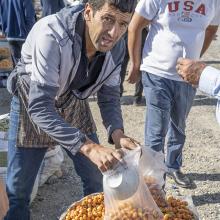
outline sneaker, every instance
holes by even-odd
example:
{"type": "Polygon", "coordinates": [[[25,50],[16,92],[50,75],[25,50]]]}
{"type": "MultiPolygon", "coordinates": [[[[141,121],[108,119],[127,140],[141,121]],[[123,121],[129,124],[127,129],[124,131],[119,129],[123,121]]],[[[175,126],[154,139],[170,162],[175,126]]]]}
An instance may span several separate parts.
{"type": "Polygon", "coordinates": [[[175,170],[177,171],[171,171],[167,172],[167,176],[173,179],[178,186],[185,188],[193,188],[193,184],[194,185],[192,180],[185,174],[184,174],[179,170],[175,170]]]}

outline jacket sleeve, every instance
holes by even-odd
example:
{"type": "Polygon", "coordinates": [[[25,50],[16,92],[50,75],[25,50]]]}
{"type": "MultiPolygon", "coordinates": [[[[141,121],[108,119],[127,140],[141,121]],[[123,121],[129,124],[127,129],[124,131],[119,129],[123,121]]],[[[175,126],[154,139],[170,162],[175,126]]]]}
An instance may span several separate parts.
{"type": "Polygon", "coordinates": [[[120,87],[119,85],[113,86],[109,86],[104,84],[98,92],[97,95],[98,99],[98,103],[103,121],[103,123],[107,130],[108,136],[108,142],[112,144],[113,144],[112,138],[111,135],[114,130],[119,129],[124,130],[123,126],[123,122],[121,109],[120,100],[120,87]]]}
{"type": "Polygon", "coordinates": [[[85,134],[81,133],[79,129],[73,127],[69,124],[65,122],[63,118],[56,112],[55,105],[55,100],[57,92],[59,88],[59,75],[60,55],[60,51],[59,46],[55,39],[51,36],[43,36],[37,38],[32,54],[32,70],[30,87],[29,96],[29,102],[28,111],[33,122],[42,130],[64,147],[68,149],[72,154],[76,153],[86,140],[85,134]]]}
{"type": "Polygon", "coordinates": [[[220,70],[218,70],[212,67],[208,66],[203,71],[200,78],[199,85],[199,89],[204,92],[208,94],[217,98],[218,99],[220,99],[220,70]]]}

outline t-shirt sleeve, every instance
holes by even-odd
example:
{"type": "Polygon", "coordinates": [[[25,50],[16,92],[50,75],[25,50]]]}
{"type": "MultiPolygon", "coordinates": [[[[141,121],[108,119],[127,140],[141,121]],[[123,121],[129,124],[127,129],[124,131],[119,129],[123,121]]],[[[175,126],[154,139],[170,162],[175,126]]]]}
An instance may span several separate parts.
{"type": "Polygon", "coordinates": [[[220,1],[218,0],[216,1],[219,1],[217,4],[215,12],[215,15],[210,24],[211,25],[220,25],[220,1]]]}
{"type": "Polygon", "coordinates": [[[136,12],[137,13],[148,20],[153,20],[153,19],[157,14],[159,10],[160,1],[158,0],[140,0],[135,10],[136,12]]]}

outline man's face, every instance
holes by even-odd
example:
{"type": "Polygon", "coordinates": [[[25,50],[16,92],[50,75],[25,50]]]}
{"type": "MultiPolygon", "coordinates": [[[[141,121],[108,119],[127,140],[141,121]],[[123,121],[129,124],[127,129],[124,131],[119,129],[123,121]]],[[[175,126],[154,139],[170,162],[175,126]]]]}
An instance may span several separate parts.
{"type": "Polygon", "coordinates": [[[127,27],[131,19],[132,14],[130,13],[124,13],[112,6],[111,6],[107,3],[105,4],[104,4],[102,8],[95,12],[93,10],[92,6],[88,4],[86,5],[85,10],[85,18],[88,30],[88,34],[91,42],[96,50],[102,52],[106,52],[112,49],[116,42],[120,39],[127,29],[127,27]]]}

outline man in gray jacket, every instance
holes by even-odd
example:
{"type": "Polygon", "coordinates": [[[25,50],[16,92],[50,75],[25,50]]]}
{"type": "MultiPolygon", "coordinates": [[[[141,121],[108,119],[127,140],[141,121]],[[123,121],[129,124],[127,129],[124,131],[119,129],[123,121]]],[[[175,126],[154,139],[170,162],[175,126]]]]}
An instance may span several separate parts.
{"type": "Polygon", "coordinates": [[[5,218],[7,220],[30,220],[29,204],[30,196],[36,176],[47,149],[60,143],[74,162],[75,168],[83,183],[85,195],[102,190],[102,176],[100,170],[105,171],[112,168],[114,164],[121,160],[123,156],[120,150],[111,149],[98,144],[94,122],[86,99],[91,95],[97,93],[98,101],[103,121],[108,133],[108,141],[120,148],[135,148],[135,141],[124,134],[120,103],[120,71],[125,49],[124,42],[120,38],[125,32],[129,23],[136,4],[135,0],[89,0],[86,5],[79,5],[63,9],[59,13],[45,17],[35,24],[28,36],[22,48],[22,58],[8,80],[8,89],[13,95],[11,107],[9,136],[7,190],[9,201],[9,210],[5,218]]]}

